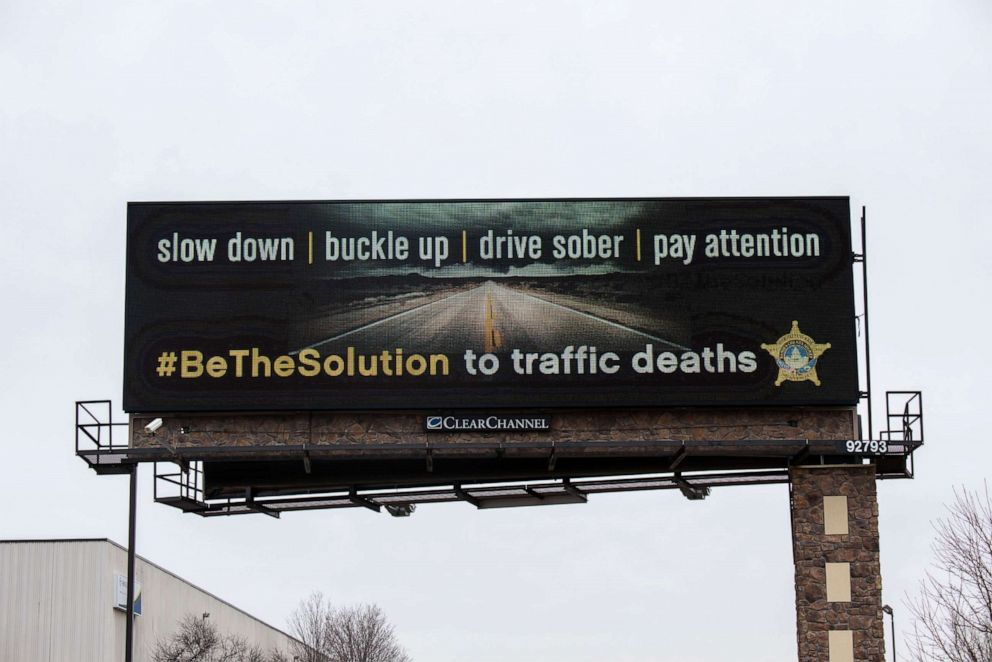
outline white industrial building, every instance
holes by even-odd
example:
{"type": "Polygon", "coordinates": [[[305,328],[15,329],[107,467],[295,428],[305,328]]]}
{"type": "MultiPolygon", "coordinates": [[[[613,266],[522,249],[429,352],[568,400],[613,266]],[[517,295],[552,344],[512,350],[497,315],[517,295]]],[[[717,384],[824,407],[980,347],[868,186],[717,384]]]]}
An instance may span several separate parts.
{"type": "MultiPolygon", "coordinates": [[[[66,539],[62,540],[42,540],[0,541],[0,662],[108,662],[124,659],[127,549],[107,539],[66,539]]],[[[179,622],[188,614],[208,618],[222,635],[236,635],[268,652],[277,649],[292,658],[290,636],[162,568],[138,556],[136,560],[136,580],[140,587],[140,615],[135,615],[134,644],[134,662],[150,662],[155,642],[176,632],[179,622]]]]}

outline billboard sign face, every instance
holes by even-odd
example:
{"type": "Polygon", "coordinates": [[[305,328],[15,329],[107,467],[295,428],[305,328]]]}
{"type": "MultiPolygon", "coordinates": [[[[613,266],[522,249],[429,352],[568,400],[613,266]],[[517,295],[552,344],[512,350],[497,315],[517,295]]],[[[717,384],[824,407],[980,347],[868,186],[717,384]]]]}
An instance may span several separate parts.
{"type": "Polygon", "coordinates": [[[127,283],[124,408],[130,412],[597,407],[747,405],[854,405],[858,397],[849,206],[848,198],[714,199],[677,199],[182,203],[129,203],[128,211],[127,283]]]}

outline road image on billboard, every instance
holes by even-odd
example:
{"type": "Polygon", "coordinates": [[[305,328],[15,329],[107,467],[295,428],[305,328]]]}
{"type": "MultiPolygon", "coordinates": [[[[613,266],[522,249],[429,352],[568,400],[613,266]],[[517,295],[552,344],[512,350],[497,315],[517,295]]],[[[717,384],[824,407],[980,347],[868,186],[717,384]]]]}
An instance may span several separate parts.
{"type": "Polygon", "coordinates": [[[858,395],[848,198],[179,203],[129,204],[124,405],[127,411],[231,411],[743,405],[853,405],[858,395]]]}

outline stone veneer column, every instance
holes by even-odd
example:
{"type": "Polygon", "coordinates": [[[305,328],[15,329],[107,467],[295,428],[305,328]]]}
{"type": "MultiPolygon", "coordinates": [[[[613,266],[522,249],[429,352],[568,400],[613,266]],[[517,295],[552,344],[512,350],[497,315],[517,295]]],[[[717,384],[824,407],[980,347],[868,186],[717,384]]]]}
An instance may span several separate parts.
{"type": "Polygon", "coordinates": [[[884,636],[882,614],[877,500],[874,467],[870,465],[795,466],[790,472],[799,662],[884,662],[884,636]]]}

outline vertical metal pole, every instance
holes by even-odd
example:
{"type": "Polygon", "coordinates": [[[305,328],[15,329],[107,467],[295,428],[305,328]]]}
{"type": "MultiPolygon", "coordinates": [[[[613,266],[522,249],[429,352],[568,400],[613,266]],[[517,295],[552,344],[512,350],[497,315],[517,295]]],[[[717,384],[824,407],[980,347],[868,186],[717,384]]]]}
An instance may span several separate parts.
{"type": "Polygon", "coordinates": [[[135,550],[136,514],[138,463],[131,464],[130,479],[129,514],[128,552],[126,615],[125,648],[125,662],[132,662],[133,656],[134,601],[135,585],[135,550]]]}
{"type": "Polygon", "coordinates": [[[862,205],[861,226],[862,256],[863,288],[863,299],[865,334],[865,355],[867,390],[868,428],[868,439],[872,439],[873,423],[872,393],[871,382],[870,337],[868,295],[867,251],[866,232],[866,208],[862,205]]]}
{"type": "Polygon", "coordinates": [[[893,662],[896,662],[897,659],[896,654],[896,639],[894,623],[894,612],[890,614],[891,622],[892,649],[892,656],[893,662]]]}

